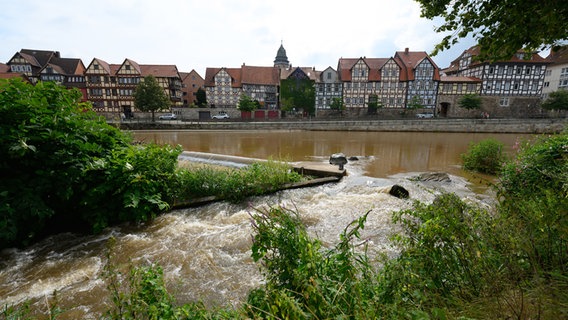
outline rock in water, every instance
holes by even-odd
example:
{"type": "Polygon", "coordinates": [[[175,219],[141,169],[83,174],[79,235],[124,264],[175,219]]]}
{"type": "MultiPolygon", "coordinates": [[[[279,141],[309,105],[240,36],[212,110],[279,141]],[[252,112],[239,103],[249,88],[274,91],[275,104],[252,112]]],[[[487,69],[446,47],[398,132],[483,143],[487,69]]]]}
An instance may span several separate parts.
{"type": "Polygon", "coordinates": [[[348,162],[346,156],[342,153],[335,153],[337,154],[333,154],[330,156],[329,163],[333,165],[338,165],[340,170],[343,170],[343,166],[348,162]]]}
{"type": "Polygon", "coordinates": [[[409,198],[409,191],[407,190],[404,187],[394,184],[389,191],[389,194],[398,198],[405,199],[409,198]]]}

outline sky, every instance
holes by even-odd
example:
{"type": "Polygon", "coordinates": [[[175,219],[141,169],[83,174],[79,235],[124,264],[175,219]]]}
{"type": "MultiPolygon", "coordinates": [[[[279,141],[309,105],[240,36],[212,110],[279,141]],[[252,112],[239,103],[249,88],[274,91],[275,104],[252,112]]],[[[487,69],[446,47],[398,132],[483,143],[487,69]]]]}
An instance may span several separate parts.
{"type": "MultiPolygon", "coordinates": [[[[419,3],[410,0],[158,0],[0,0],[0,62],[6,63],[21,49],[60,51],[62,58],[80,58],[87,67],[94,57],[112,64],[120,64],[127,58],[142,64],[175,64],[180,72],[195,70],[204,78],[207,67],[220,67],[237,68],[244,64],[252,66],[272,66],[279,47],[283,44],[290,62],[294,67],[314,67],[318,70],[323,70],[330,66],[336,70],[339,58],[386,58],[394,56],[396,52],[406,50],[431,52],[444,35],[433,30],[442,23],[421,18],[419,3]]],[[[441,68],[446,67],[465,50],[476,43],[470,38],[431,58],[441,68]]]]}

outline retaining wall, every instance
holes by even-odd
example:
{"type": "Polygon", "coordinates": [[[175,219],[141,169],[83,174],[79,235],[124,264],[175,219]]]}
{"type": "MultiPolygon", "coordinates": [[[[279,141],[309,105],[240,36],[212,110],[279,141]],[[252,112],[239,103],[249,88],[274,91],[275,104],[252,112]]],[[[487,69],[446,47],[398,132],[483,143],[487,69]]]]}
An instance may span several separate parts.
{"type": "Polygon", "coordinates": [[[121,129],[130,130],[261,130],[301,130],[324,131],[381,131],[404,132],[466,132],[489,133],[557,133],[563,131],[568,126],[568,118],[560,119],[555,119],[418,119],[396,120],[357,120],[327,121],[277,121],[255,122],[230,121],[218,122],[190,122],[176,121],[140,122],[120,122],[121,129]]]}

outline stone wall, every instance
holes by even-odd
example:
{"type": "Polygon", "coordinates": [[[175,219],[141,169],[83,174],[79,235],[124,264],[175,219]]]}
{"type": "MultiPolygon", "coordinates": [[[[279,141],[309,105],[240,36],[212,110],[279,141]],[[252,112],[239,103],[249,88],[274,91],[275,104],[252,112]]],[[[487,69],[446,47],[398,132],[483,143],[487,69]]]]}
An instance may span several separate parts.
{"type": "Polygon", "coordinates": [[[540,97],[508,97],[509,101],[509,105],[504,107],[500,105],[500,96],[482,96],[482,107],[478,110],[468,110],[458,106],[459,99],[463,96],[451,95],[439,95],[436,114],[443,116],[442,110],[442,106],[445,102],[448,105],[446,117],[451,118],[482,118],[481,113],[486,112],[490,118],[514,118],[518,119],[535,118],[565,118],[568,114],[566,111],[553,111],[543,110],[540,106],[541,101],[540,97]]]}
{"type": "Polygon", "coordinates": [[[400,120],[337,120],[333,121],[313,120],[291,121],[228,121],[224,122],[210,121],[203,122],[195,121],[172,121],[146,122],[128,121],[120,123],[120,128],[128,130],[158,130],[162,129],[179,130],[304,130],[327,131],[368,131],[415,132],[456,132],[501,133],[556,133],[565,130],[568,124],[568,118],[540,119],[431,119],[416,119],[412,118],[400,120]]]}

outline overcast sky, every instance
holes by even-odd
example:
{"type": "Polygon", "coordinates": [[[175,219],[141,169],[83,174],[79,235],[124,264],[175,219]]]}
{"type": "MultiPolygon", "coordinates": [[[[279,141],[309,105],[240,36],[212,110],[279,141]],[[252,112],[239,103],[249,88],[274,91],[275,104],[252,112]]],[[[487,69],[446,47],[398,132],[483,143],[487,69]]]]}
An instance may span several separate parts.
{"type": "MultiPolygon", "coordinates": [[[[292,66],[314,67],[320,71],[330,66],[336,69],[339,58],[355,58],[360,57],[387,58],[408,47],[412,51],[425,51],[430,53],[444,35],[434,33],[434,27],[440,23],[421,18],[419,4],[411,0],[158,0],[0,0],[0,62],[6,63],[20,49],[33,49],[59,51],[64,58],[80,58],[86,66],[96,57],[109,63],[120,64],[126,57],[142,64],[176,64],[179,71],[190,72],[193,68],[203,77],[207,67],[239,67],[243,64],[258,66],[272,66],[278,49],[282,42],[292,66]]],[[[446,67],[466,49],[474,44],[473,40],[465,41],[433,58],[440,68],[446,67]]]]}

